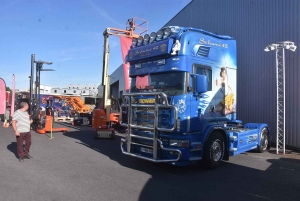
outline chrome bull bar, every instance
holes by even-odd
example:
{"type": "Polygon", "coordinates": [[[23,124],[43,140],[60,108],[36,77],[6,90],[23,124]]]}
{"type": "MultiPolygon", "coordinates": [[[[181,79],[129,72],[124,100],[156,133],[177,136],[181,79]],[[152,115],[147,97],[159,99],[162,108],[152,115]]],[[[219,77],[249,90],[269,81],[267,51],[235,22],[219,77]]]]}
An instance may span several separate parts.
{"type": "MultiPolygon", "coordinates": [[[[174,105],[169,105],[167,97],[163,92],[155,92],[151,93],[127,93],[122,95],[123,103],[122,108],[127,108],[128,120],[127,124],[125,124],[122,121],[121,124],[127,126],[128,130],[127,134],[126,139],[121,139],[121,149],[123,154],[129,155],[135,157],[140,158],[154,162],[172,162],[177,161],[181,158],[182,154],[180,150],[176,149],[172,149],[163,147],[163,143],[158,137],[158,132],[162,131],[163,132],[173,132],[176,127],[176,120],[178,117],[178,110],[174,105]],[[137,125],[133,124],[132,116],[133,108],[150,108],[153,112],[154,118],[154,122],[152,126],[137,125]],[[171,108],[174,113],[174,120],[172,128],[162,128],[158,126],[158,117],[159,109],[165,109],[171,108]],[[153,158],[146,157],[136,154],[130,152],[132,144],[140,146],[149,147],[153,149],[153,158]],[[177,159],[157,159],[158,142],[161,149],[167,151],[177,152],[177,159]],[[152,131],[154,137],[147,137],[136,135],[132,133],[132,129],[138,129],[143,130],[152,131]],[[150,104],[138,104],[134,102],[134,96],[139,97],[143,96],[144,99],[151,96],[150,100],[154,97],[154,101],[150,104]],[[152,147],[148,145],[139,144],[132,142],[131,138],[137,138],[150,140],[154,141],[152,147]],[[127,151],[124,151],[123,146],[124,142],[127,146],[127,151]]],[[[119,118],[122,119],[122,116],[119,118]]]]}
{"type": "MultiPolygon", "coordinates": [[[[177,152],[177,158],[175,159],[158,159],[150,158],[139,155],[125,151],[124,152],[123,145],[125,142],[126,144],[126,140],[123,137],[121,140],[121,149],[123,154],[131,156],[138,158],[139,158],[153,162],[172,162],[179,161],[181,159],[182,153],[179,149],[172,149],[163,147],[163,145],[162,141],[158,139],[157,142],[158,140],[161,149],[165,151],[172,151],[177,152]]],[[[141,146],[150,147],[145,145],[140,144],[137,144],[141,146]]]]}

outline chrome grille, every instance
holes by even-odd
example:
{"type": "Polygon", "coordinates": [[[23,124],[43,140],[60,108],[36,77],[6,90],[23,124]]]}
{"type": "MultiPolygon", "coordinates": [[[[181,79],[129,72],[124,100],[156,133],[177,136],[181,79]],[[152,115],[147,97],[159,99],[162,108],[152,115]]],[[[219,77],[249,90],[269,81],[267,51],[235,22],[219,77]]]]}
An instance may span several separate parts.
{"type": "Polygon", "coordinates": [[[139,119],[149,121],[154,120],[154,114],[141,114],[139,115],[138,113],[137,118],[139,119]]]}
{"type": "MultiPolygon", "coordinates": [[[[127,93],[123,94],[122,99],[123,99],[122,112],[121,114],[128,112],[128,124],[129,128],[128,131],[130,134],[131,130],[130,124],[133,128],[140,129],[153,130],[154,128],[158,129],[156,131],[172,132],[175,128],[175,120],[177,119],[178,113],[176,106],[168,104],[172,100],[162,92],[154,92],[152,93],[127,93]],[[145,103],[138,98],[155,100],[155,102],[151,101],[145,103]]],[[[126,123],[121,124],[126,126],[126,123]]]]}
{"type": "Polygon", "coordinates": [[[133,107],[132,114],[132,124],[134,125],[147,127],[152,128],[154,128],[154,122],[155,118],[154,113],[154,108],[146,107],[133,107]]]}

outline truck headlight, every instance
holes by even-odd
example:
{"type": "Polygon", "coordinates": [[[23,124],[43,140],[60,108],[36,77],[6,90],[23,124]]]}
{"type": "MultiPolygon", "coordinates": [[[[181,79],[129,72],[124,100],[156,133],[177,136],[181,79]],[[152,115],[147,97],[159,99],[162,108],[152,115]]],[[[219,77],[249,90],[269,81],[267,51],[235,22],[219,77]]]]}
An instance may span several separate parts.
{"type": "Polygon", "coordinates": [[[189,147],[189,140],[180,140],[170,139],[170,146],[181,147],[189,147]]]}

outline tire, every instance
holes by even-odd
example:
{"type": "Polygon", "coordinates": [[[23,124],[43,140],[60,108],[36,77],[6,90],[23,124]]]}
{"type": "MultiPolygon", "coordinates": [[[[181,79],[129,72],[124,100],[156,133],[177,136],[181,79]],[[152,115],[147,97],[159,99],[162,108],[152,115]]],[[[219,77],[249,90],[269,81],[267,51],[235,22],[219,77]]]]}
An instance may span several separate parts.
{"type": "Polygon", "coordinates": [[[115,131],[113,131],[111,136],[111,140],[114,140],[115,138],[115,131]]]}
{"type": "Polygon", "coordinates": [[[266,127],[265,127],[261,130],[260,137],[260,143],[258,147],[258,151],[261,153],[262,153],[268,150],[269,148],[269,136],[268,138],[269,134],[268,136],[269,133],[266,127]]]}
{"type": "Polygon", "coordinates": [[[94,133],[94,139],[98,139],[98,135],[96,130],[94,133]]]}
{"type": "Polygon", "coordinates": [[[205,145],[204,152],[204,158],[205,166],[210,169],[213,169],[221,165],[224,156],[225,148],[225,144],[224,139],[221,133],[219,132],[215,132],[211,134],[207,141],[205,145]]]}

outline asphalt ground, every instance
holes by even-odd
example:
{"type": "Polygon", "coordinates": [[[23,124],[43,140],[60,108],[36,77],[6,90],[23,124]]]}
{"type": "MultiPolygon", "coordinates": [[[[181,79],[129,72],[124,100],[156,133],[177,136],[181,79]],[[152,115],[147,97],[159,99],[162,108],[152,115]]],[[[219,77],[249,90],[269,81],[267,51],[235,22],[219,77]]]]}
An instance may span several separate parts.
{"type": "MultiPolygon", "coordinates": [[[[285,156],[275,154],[274,149],[262,154],[252,151],[232,157],[220,167],[214,170],[208,170],[200,165],[195,165],[184,167],[178,167],[165,164],[158,164],[123,155],[120,149],[120,139],[123,134],[119,133],[114,140],[104,139],[94,140],[92,128],[86,126],[77,127],[70,126],[68,133],[53,133],[53,139],[49,139],[50,134],[43,135],[32,132],[32,146],[29,154],[34,158],[19,163],[16,154],[16,141],[12,128],[0,128],[0,200],[7,201],[84,201],[92,200],[103,201],[168,200],[241,200],[246,201],[251,200],[292,201],[300,200],[300,153],[294,152],[285,156]]],[[[63,124],[54,124],[55,127],[63,127],[63,124]]]]}

